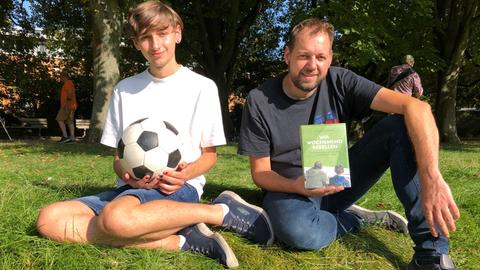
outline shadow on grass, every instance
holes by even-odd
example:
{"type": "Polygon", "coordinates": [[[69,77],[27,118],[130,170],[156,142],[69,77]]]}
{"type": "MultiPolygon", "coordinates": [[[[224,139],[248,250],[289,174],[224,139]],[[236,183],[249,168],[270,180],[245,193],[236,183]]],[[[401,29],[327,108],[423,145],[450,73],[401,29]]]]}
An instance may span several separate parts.
{"type": "MultiPolygon", "coordinates": [[[[341,239],[341,241],[345,243],[348,248],[356,252],[362,251],[365,253],[373,253],[383,257],[399,269],[406,269],[407,264],[400,255],[399,256],[390,250],[378,236],[368,231],[364,231],[341,239]]],[[[239,186],[228,186],[228,187],[214,183],[208,183],[205,188],[205,192],[202,199],[209,202],[225,190],[230,190],[240,195],[245,200],[250,203],[260,206],[262,205],[262,191],[257,188],[252,189],[239,186]]],[[[276,243],[276,245],[283,249],[289,249],[280,243],[276,243]]]]}
{"type": "Polygon", "coordinates": [[[48,140],[23,140],[19,141],[16,141],[12,143],[2,143],[2,148],[6,151],[14,151],[20,153],[43,154],[41,153],[50,154],[55,154],[59,153],[68,155],[71,154],[102,155],[103,156],[112,156],[113,152],[110,148],[100,144],[94,144],[83,142],[79,142],[63,144],[48,140]]]}
{"type": "Polygon", "coordinates": [[[65,197],[65,201],[66,200],[72,199],[84,196],[92,195],[96,194],[113,189],[115,187],[109,186],[89,185],[84,183],[80,184],[63,184],[53,183],[46,181],[41,180],[37,180],[32,182],[33,185],[42,188],[51,190],[54,193],[60,193],[66,195],[60,197],[65,197]]]}
{"type": "Polygon", "coordinates": [[[394,266],[398,269],[406,269],[408,262],[405,262],[403,258],[397,254],[391,251],[389,247],[385,245],[384,241],[388,241],[388,239],[379,239],[379,235],[375,235],[375,234],[369,231],[361,231],[361,232],[350,235],[341,239],[347,248],[355,252],[370,253],[376,254],[384,258],[388,261],[394,266]]]}
{"type": "Polygon", "coordinates": [[[466,153],[479,152],[480,150],[480,141],[473,140],[471,141],[463,141],[462,144],[456,145],[458,144],[441,144],[441,149],[449,151],[466,153]]]}

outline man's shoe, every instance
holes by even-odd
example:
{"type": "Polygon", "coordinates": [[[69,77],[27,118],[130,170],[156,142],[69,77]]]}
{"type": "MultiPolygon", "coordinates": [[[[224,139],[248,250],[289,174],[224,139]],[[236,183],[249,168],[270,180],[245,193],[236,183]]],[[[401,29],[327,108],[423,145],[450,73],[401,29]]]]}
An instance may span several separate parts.
{"type": "Polygon", "coordinates": [[[228,268],[238,267],[239,263],[235,255],[232,250],[221,235],[213,232],[203,223],[201,223],[187,227],[178,232],[178,235],[181,235],[185,237],[186,241],[180,250],[187,251],[187,250],[199,253],[216,260],[228,268]]]}
{"type": "Polygon", "coordinates": [[[361,223],[367,225],[379,225],[388,229],[397,231],[403,233],[408,233],[408,220],[398,213],[391,211],[375,211],[364,208],[355,204],[344,210],[351,213],[352,213],[361,218],[361,223]]]}
{"type": "Polygon", "coordinates": [[[263,209],[257,206],[249,204],[238,195],[231,191],[223,191],[213,202],[213,204],[224,204],[229,207],[229,211],[225,216],[221,226],[227,229],[229,229],[243,236],[252,241],[261,245],[268,246],[273,243],[274,237],[273,229],[267,214],[263,209]]]}
{"type": "Polygon", "coordinates": [[[449,255],[443,254],[442,254],[439,259],[438,263],[422,264],[413,258],[411,262],[410,262],[407,268],[407,270],[454,270],[456,269],[455,265],[449,255]]]}
{"type": "Polygon", "coordinates": [[[72,143],[76,142],[76,141],[75,137],[70,137],[68,141],[64,142],[67,143],[72,143]]]}

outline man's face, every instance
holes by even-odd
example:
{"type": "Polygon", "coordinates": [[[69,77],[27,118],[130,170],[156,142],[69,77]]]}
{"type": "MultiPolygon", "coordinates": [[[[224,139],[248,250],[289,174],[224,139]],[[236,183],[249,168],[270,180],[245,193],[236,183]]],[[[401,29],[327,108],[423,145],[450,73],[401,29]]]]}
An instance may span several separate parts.
{"type": "Polygon", "coordinates": [[[151,71],[160,71],[165,68],[168,68],[172,64],[176,64],[175,53],[176,42],[180,40],[181,36],[181,32],[180,27],[175,27],[170,26],[161,30],[152,30],[138,37],[134,42],[136,48],[140,50],[149,63],[151,71]]]}
{"type": "Polygon", "coordinates": [[[293,49],[285,48],[284,55],[284,59],[288,66],[288,75],[294,86],[304,92],[310,92],[316,89],[320,82],[325,77],[332,62],[332,54],[331,41],[327,33],[320,32],[313,35],[309,33],[309,29],[303,29],[297,36],[294,47],[293,49]]]}

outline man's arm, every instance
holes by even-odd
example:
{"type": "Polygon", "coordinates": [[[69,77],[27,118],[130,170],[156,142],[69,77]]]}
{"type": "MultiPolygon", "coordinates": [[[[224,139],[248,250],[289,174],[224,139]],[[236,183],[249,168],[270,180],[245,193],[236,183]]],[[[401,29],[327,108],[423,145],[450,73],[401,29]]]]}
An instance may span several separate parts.
{"type": "Polygon", "coordinates": [[[314,189],[304,189],[304,177],[300,176],[295,179],[288,179],[271,170],[270,157],[258,157],[250,156],[250,161],[251,173],[254,183],[261,188],[269,191],[278,192],[293,193],[309,197],[326,196],[335,193],[344,189],[343,187],[331,186],[314,189]]]}
{"type": "Polygon", "coordinates": [[[443,178],[439,169],[438,159],[439,157],[439,136],[433,115],[429,104],[419,100],[385,88],[382,88],[375,97],[371,105],[371,109],[389,113],[395,113],[404,115],[406,126],[415,151],[417,165],[420,178],[422,202],[426,220],[429,225],[432,235],[437,236],[436,225],[440,229],[445,236],[449,237],[449,230],[453,231],[456,229],[454,221],[460,217],[459,211],[451,193],[450,188],[443,178]]]}

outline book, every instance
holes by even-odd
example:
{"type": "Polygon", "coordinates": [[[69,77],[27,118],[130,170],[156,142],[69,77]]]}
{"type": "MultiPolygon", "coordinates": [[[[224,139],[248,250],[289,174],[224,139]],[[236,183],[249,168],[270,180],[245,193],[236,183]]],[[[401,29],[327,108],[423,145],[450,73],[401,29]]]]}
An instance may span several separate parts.
{"type": "Polygon", "coordinates": [[[346,133],[346,127],[345,123],[339,123],[335,124],[327,124],[305,125],[300,126],[301,152],[302,165],[305,178],[305,188],[310,189],[328,186],[336,186],[351,187],[349,159],[348,156],[348,143],[346,133]]]}

